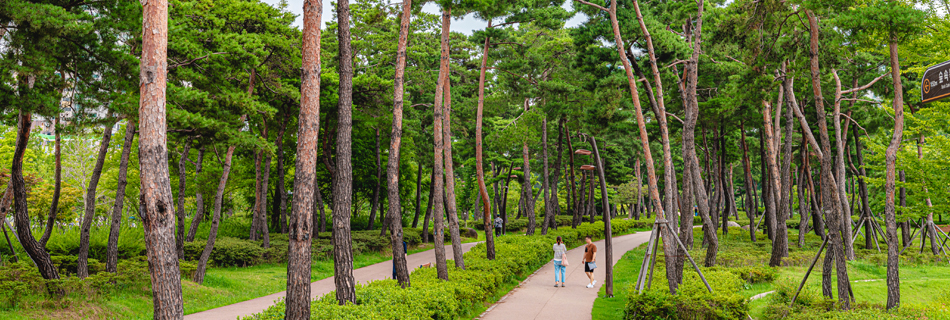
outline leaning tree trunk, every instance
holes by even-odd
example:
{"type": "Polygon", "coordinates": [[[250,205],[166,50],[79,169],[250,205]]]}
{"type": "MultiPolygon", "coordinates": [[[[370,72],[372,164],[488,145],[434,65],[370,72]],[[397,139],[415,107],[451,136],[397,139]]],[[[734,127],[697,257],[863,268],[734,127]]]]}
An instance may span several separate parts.
{"type": "MultiPolygon", "coordinates": [[[[451,116],[451,78],[447,74],[444,87],[445,99],[443,106],[443,128],[445,181],[446,214],[448,218],[450,232],[453,250],[454,263],[457,268],[464,269],[464,259],[458,220],[458,215],[455,194],[455,181],[452,151],[451,116]]],[[[443,12],[443,39],[448,44],[448,37],[451,18],[451,10],[446,8],[443,12]]]]}
{"type": "Polygon", "coordinates": [[[591,136],[591,141],[594,151],[595,159],[598,169],[603,208],[604,235],[606,266],[605,288],[606,296],[613,297],[613,261],[611,225],[607,189],[604,172],[603,162],[595,138],[591,136]]]}
{"type": "MultiPolygon", "coordinates": [[[[406,56],[411,8],[411,0],[404,0],[400,27],[400,35],[397,46],[397,60],[394,81],[395,90],[391,139],[387,167],[388,214],[391,245],[393,252],[393,264],[397,280],[403,288],[408,287],[410,282],[406,259],[406,254],[402,245],[403,235],[401,210],[399,191],[399,164],[402,133],[404,70],[405,72],[406,56]]],[[[418,214],[418,199],[416,205],[418,214]]],[[[419,168],[420,176],[421,180],[421,168],[419,168]]],[[[417,186],[417,200],[419,191],[417,186]]]]}
{"type": "Polygon", "coordinates": [[[129,158],[135,134],[135,125],[133,121],[129,120],[126,125],[126,129],[120,161],[117,180],[116,195],[112,211],[109,237],[106,254],[106,272],[116,273],[117,269],[119,235],[122,219],[124,205],[125,191],[127,184],[127,175],[129,158]]]}
{"type": "MultiPolygon", "coordinates": [[[[412,224],[412,228],[417,228],[421,211],[421,181],[423,169],[421,163],[417,163],[417,178],[416,185],[415,208],[415,213],[412,224]]],[[[401,127],[400,130],[401,133],[401,127]]]]}
{"type": "Polygon", "coordinates": [[[333,228],[332,237],[334,261],[334,279],[336,290],[336,300],[342,305],[348,303],[356,303],[355,287],[356,283],[353,273],[352,243],[350,229],[351,205],[353,201],[352,196],[352,102],[353,84],[352,53],[350,27],[350,16],[349,0],[338,0],[337,6],[339,52],[338,56],[340,81],[339,87],[337,143],[336,148],[336,174],[333,183],[333,228]]]}
{"type": "Polygon", "coordinates": [[[47,223],[44,232],[39,241],[40,244],[45,248],[51,234],[58,212],[58,203],[60,198],[62,181],[61,144],[61,134],[59,128],[60,118],[58,114],[54,120],[54,128],[55,132],[54,145],[54,155],[55,159],[54,174],[54,188],[47,223]]]}
{"type": "Polygon", "coordinates": [[[21,110],[18,117],[18,126],[17,135],[10,174],[10,184],[8,188],[12,191],[14,219],[17,237],[24,250],[33,261],[42,277],[48,280],[59,279],[57,268],[53,264],[49,254],[41,244],[37,242],[30,231],[30,220],[28,212],[26,185],[23,175],[23,157],[26,151],[32,125],[32,114],[21,110]]]}
{"type": "Polygon", "coordinates": [[[892,38],[889,45],[890,53],[891,70],[894,92],[893,106],[895,113],[895,122],[894,133],[885,154],[886,161],[885,184],[885,221],[888,244],[887,275],[887,286],[888,292],[887,309],[892,309],[900,306],[899,252],[895,204],[895,177],[897,153],[901,143],[904,123],[903,108],[903,89],[901,83],[901,75],[898,57],[898,49],[897,40],[892,38]]]}
{"type": "MultiPolygon", "coordinates": [[[[374,228],[376,215],[379,208],[379,196],[381,181],[381,168],[380,147],[379,138],[380,136],[378,128],[374,128],[375,134],[375,164],[376,170],[374,191],[372,199],[371,210],[368,220],[367,226],[367,230],[373,230],[374,228]]],[[[385,230],[386,226],[382,226],[381,229],[385,230]]]]}
{"type": "MultiPolygon", "coordinates": [[[[310,302],[311,250],[312,239],[316,235],[313,221],[314,197],[320,195],[318,188],[316,176],[318,141],[320,118],[320,80],[321,68],[320,57],[321,51],[320,44],[322,1],[305,0],[303,5],[302,64],[300,111],[298,119],[297,146],[297,153],[291,215],[289,216],[288,237],[289,243],[288,252],[286,310],[286,319],[310,319],[310,302]]],[[[215,222],[219,216],[220,201],[216,199],[215,222]]]]}
{"type": "MultiPolygon", "coordinates": [[[[708,267],[714,266],[716,262],[716,256],[719,244],[714,223],[710,215],[709,200],[700,171],[698,159],[695,152],[695,128],[699,113],[698,99],[696,91],[698,82],[698,65],[701,40],[703,1],[699,1],[699,14],[695,31],[691,32],[690,41],[694,43],[694,50],[686,68],[686,99],[688,106],[683,132],[684,159],[687,159],[690,172],[689,176],[693,183],[692,187],[699,212],[703,222],[704,237],[708,243],[704,265],[708,267]]],[[[647,158],[648,167],[653,160],[647,158]]],[[[676,288],[671,285],[671,292],[675,292],[676,288]]],[[[666,256],[671,256],[672,252],[667,252],[666,256]]],[[[673,244],[664,244],[665,248],[673,244]]],[[[650,148],[646,144],[643,148],[650,148]]],[[[672,251],[676,251],[674,247],[672,251]]]]}
{"type": "Polygon", "coordinates": [[[186,165],[189,159],[190,148],[196,136],[189,136],[186,141],[178,162],[178,174],[179,178],[178,189],[178,195],[176,203],[176,250],[179,260],[184,260],[184,245],[185,235],[184,231],[185,227],[185,209],[184,211],[186,184],[187,179],[186,177],[187,169],[186,165]]]}
{"type": "Polygon", "coordinates": [[[204,146],[198,149],[198,158],[195,164],[196,168],[195,174],[196,190],[196,212],[193,219],[188,233],[186,237],[186,242],[193,242],[200,223],[204,218],[204,209],[203,194],[200,182],[200,176],[203,168],[204,146]]]}
{"type": "Polygon", "coordinates": [[[95,212],[96,192],[101,175],[112,134],[113,125],[111,123],[104,129],[102,141],[100,143],[96,163],[90,176],[88,185],[86,191],[84,207],[84,213],[80,235],[80,247],[77,262],[77,275],[80,279],[84,279],[89,276],[88,265],[89,241],[91,227],[95,212]]]}
{"type": "Polygon", "coordinates": [[[175,252],[173,199],[171,190],[167,158],[166,107],[167,46],[168,34],[168,0],[143,1],[143,23],[142,30],[151,30],[142,34],[142,55],[140,61],[140,92],[139,121],[140,126],[139,151],[141,189],[140,210],[143,220],[146,248],[152,287],[154,319],[183,319],[183,304],[179,265],[175,252]]]}
{"type": "MultiPolygon", "coordinates": [[[[486,37],[484,43],[478,88],[478,97],[476,113],[475,144],[476,176],[480,194],[484,203],[483,211],[484,219],[484,227],[486,238],[486,256],[488,260],[495,260],[495,253],[494,240],[491,231],[490,202],[489,204],[487,189],[485,183],[485,178],[483,166],[482,133],[482,126],[484,103],[484,93],[488,54],[490,37],[486,37]]],[[[492,22],[489,20],[488,28],[491,28],[492,22]]]]}
{"type": "Polygon", "coordinates": [[[580,214],[578,210],[581,204],[577,191],[577,185],[575,177],[574,162],[574,151],[570,132],[565,123],[564,129],[567,140],[569,159],[569,163],[568,163],[570,178],[568,191],[573,199],[568,205],[568,207],[573,207],[572,214],[573,212],[572,227],[575,230],[580,222],[579,215],[580,214]]]}
{"type": "MultiPolygon", "coordinates": [[[[215,196],[212,220],[207,241],[198,262],[196,271],[192,280],[199,284],[203,283],[205,273],[208,261],[215,242],[221,215],[221,209],[228,178],[231,168],[233,154],[236,146],[229,146],[225,154],[224,160],[222,164],[222,172],[216,192],[215,196]]],[[[243,122],[245,118],[243,115],[240,122],[243,122]]]]}

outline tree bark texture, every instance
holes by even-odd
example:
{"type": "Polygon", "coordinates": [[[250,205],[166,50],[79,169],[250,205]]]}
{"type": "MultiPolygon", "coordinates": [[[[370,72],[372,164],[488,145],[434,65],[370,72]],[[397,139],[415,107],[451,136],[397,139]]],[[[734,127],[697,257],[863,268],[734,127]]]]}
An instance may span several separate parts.
{"type": "MultiPolygon", "coordinates": [[[[20,110],[18,118],[18,126],[17,135],[10,175],[10,184],[8,194],[12,193],[14,218],[17,238],[24,250],[37,267],[41,276],[45,279],[59,279],[57,268],[52,262],[49,254],[41,244],[37,242],[30,231],[30,220],[28,212],[26,185],[23,175],[23,158],[26,151],[32,125],[32,114],[20,110]]],[[[5,220],[0,222],[5,223],[5,220]]]]}
{"type": "Polygon", "coordinates": [[[547,121],[546,114],[542,120],[541,134],[542,150],[543,176],[542,187],[544,190],[543,194],[544,206],[544,210],[545,214],[541,229],[542,229],[541,234],[546,235],[549,228],[554,217],[554,210],[552,206],[548,188],[550,184],[548,161],[547,129],[547,121]]]}
{"type": "MultiPolygon", "coordinates": [[[[288,220],[288,253],[286,307],[286,319],[310,319],[310,303],[311,250],[312,239],[315,235],[313,218],[314,198],[320,196],[316,175],[317,157],[320,116],[320,85],[321,65],[320,58],[322,2],[314,0],[305,0],[303,4],[302,61],[300,112],[298,119],[297,146],[297,155],[291,213],[288,220]]],[[[216,201],[215,222],[219,216],[220,201],[216,201]]]]}
{"type": "Polygon", "coordinates": [[[339,73],[340,77],[338,109],[339,110],[336,149],[336,173],[333,183],[333,233],[332,237],[334,261],[334,280],[336,287],[336,298],[341,305],[348,303],[356,303],[355,288],[356,283],[353,274],[352,244],[350,230],[350,222],[352,198],[352,165],[351,161],[352,153],[352,107],[353,79],[349,0],[338,0],[337,5],[339,53],[339,73]]]}
{"type": "Polygon", "coordinates": [[[608,197],[602,158],[601,158],[595,137],[591,137],[591,142],[594,149],[595,160],[598,165],[598,172],[600,180],[600,185],[603,208],[604,234],[606,266],[605,287],[605,295],[608,297],[613,297],[613,270],[612,235],[608,197]]]}
{"type": "MultiPolygon", "coordinates": [[[[843,240],[840,233],[840,226],[842,214],[833,173],[833,157],[832,157],[824,107],[824,100],[821,90],[819,67],[818,38],[819,32],[817,19],[814,13],[806,10],[810,29],[810,70],[816,108],[818,116],[819,133],[821,138],[821,155],[822,172],[821,187],[825,214],[829,229],[828,236],[831,237],[829,254],[834,256],[837,279],[838,301],[842,310],[850,310],[850,281],[848,276],[846,259],[843,249],[843,240]]],[[[800,117],[801,121],[805,121],[805,117],[800,117]]],[[[806,126],[806,133],[810,131],[806,126]]],[[[849,223],[847,220],[842,223],[849,223]]]]}
{"type": "Polygon", "coordinates": [[[106,254],[106,271],[114,273],[117,271],[118,249],[118,243],[123,214],[125,191],[127,184],[127,174],[130,154],[135,134],[135,125],[133,121],[129,120],[126,125],[125,135],[123,145],[119,166],[119,170],[117,180],[116,194],[114,204],[112,210],[109,237],[106,254]]]}
{"type": "Polygon", "coordinates": [[[140,210],[143,220],[148,262],[151,278],[153,298],[154,319],[181,319],[183,315],[183,305],[179,267],[175,249],[174,229],[175,225],[167,157],[166,114],[166,95],[168,19],[168,0],[154,0],[143,3],[142,54],[140,61],[139,152],[141,189],[140,210]]]}
{"type": "Polygon", "coordinates": [[[895,203],[895,177],[897,153],[902,140],[904,123],[903,108],[903,90],[901,82],[901,75],[898,57],[898,47],[897,40],[892,38],[889,44],[891,70],[894,92],[893,107],[895,114],[895,120],[894,133],[885,154],[886,169],[885,176],[885,216],[886,234],[888,242],[887,277],[888,298],[887,303],[887,309],[899,308],[900,302],[899,251],[897,229],[895,203]]]}
{"type": "Polygon", "coordinates": [[[750,195],[754,197],[755,189],[751,172],[751,165],[748,153],[748,147],[745,134],[744,121],[740,120],[740,130],[741,144],[743,152],[743,156],[742,160],[743,164],[745,189],[747,202],[746,200],[745,206],[746,214],[750,221],[749,229],[751,242],[756,243],[756,223],[755,219],[757,215],[757,210],[758,210],[756,201],[749,202],[750,195]]]}
{"type": "MultiPolygon", "coordinates": [[[[387,166],[387,185],[388,199],[387,216],[389,220],[390,238],[393,255],[393,264],[397,280],[403,288],[408,287],[410,282],[406,259],[406,254],[402,245],[403,239],[401,208],[401,202],[399,194],[399,165],[402,130],[404,86],[404,76],[406,61],[406,56],[411,8],[411,0],[404,0],[403,4],[400,28],[400,34],[397,46],[397,60],[394,81],[394,99],[392,129],[387,166]]],[[[416,217],[418,217],[419,195],[418,185],[421,179],[421,166],[417,183],[416,217]]]]}
{"type": "MultiPolygon", "coordinates": [[[[483,212],[484,218],[483,222],[486,238],[486,256],[488,260],[494,260],[495,256],[494,240],[490,230],[492,230],[491,223],[490,210],[491,206],[488,199],[488,195],[486,186],[483,166],[482,133],[482,129],[484,102],[484,94],[489,45],[490,38],[487,36],[484,42],[478,88],[478,99],[476,113],[475,144],[476,172],[477,180],[479,191],[484,202],[483,212]]],[[[492,23],[490,19],[488,26],[491,29],[492,23]]]]}
{"type": "MultiPolygon", "coordinates": [[[[439,78],[437,82],[433,112],[433,131],[434,153],[432,189],[430,200],[433,204],[433,217],[434,223],[433,232],[437,274],[440,279],[447,281],[448,277],[447,265],[444,242],[444,230],[443,215],[445,210],[444,195],[444,153],[443,116],[444,86],[448,78],[449,66],[448,36],[445,23],[443,22],[439,78]]],[[[443,15],[443,21],[451,16],[443,15]]]]}
{"type": "MultiPolygon", "coordinates": [[[[455,266],[460,269],[464,269],[464,260],[458,219],[458,211],[456,201],[454,167],[452,151],[451,114],[452,110],[451,99],[451,73],[449,69],[445,79],[444,88],[443,119],[444,163],[445,173],[445,204],[453,250],[453,257],[455,266]]],[[[448,48],[449,44],[448,37],[450,33],[451,13],[450,9],[444,9],[442,14],[443,28],[443,40],[448,48]]],[[[446,53],[448,56],[450,48],[449,46],[446,53]]]]}
{"type": "Polygon", "coordinates": [[[80,279],[84,279],[89,276],[88,265],[88,259],[90,231],[95,212],[96,195],[99,179],[100,179],[112,134],[113,125],[110,123],[104,128],[103,137],[100,143],[95,165],[91,174],[89,180],[86,190],[84,205],[84,213],[80,235],[80,246],[77,261],[77,275],[80,279]]]}
{"type": "MultiPolygon", "coordinates": [[[[374,191],[372,199],[371,209],[367,224],[367,230],[373,230],[374,228],[376,215],[379,208],[379,196],[382,177],[381,176],[381,166],[380,147],[379,138],[380,136],[378,128],[374,128],[375,132],[375,164],[376,170],[374,191]]],[[[387,227],[381,226],[383,230],[387,227]]]]}

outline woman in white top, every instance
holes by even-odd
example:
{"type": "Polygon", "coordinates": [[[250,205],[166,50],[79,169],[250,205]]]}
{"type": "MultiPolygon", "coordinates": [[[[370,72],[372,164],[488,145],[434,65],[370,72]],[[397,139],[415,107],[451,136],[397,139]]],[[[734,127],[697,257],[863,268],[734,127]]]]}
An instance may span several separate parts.
{"type": "Polygon", "coordinates": [[[555,269],[555,282],[554,287],[559,287],[557,286],[564,287],[564,279],[566,268],[562,263],[562,259],[566,257],[567,249],[560,236],[559,235],[556,239],[557,242],[553,245],[554,257],[553,261],[555,269]],[[560,273],[560,279],[558,276],[560,273]]]}

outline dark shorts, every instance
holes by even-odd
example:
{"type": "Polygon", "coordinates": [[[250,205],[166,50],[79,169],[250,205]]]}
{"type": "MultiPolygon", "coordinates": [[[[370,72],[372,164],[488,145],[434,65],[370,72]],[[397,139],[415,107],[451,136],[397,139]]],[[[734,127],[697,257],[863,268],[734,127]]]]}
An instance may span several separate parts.
{"type": "Polygon", "coordinates": [[[593,272],[593,269],[590,268],[590,264],[586,262],[584,264],[585,273],[589,272],[593,272]]]}

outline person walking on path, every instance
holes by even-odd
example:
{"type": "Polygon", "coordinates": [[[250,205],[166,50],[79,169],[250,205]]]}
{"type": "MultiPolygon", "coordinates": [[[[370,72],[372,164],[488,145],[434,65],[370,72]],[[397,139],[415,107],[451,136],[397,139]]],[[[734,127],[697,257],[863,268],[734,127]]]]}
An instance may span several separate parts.
{"type": "Polygon", "coordinates": [[[555,271],[555,282],[554,287],[558,287],[560,282],[560,287],[564,287],[565,283],[564,276],[565,278],[566,269],[565,264],[567,263],[566,258],[567,249],[565,245],[562,240],[561,236],[556,237],[556,242],[553,246],[554,256],[553,260],[555,271]],[[560,278],[558,277],[560,274],[560,278]]]}
{"type": "Polygon", "coordinates": [[[594,270],[597,267],[595,261],[597,249],[596,245],[592,243],[591,235],[590,237],[589,235],[585,237],[586,244],[585,249],[584,260],[583,258],[585,272],[589,278],[590,282],[587,286],[587,288],[593,288],[597,282],[594,278],[594,270]]]}
{"type": "Polygon", "coordinates": [[[496,232],[496,236],[501,236],[502,234],[503,224],[503,220],[500,216],[496,216],[495,220],[494,221],[494,227],[496,232]]]}

